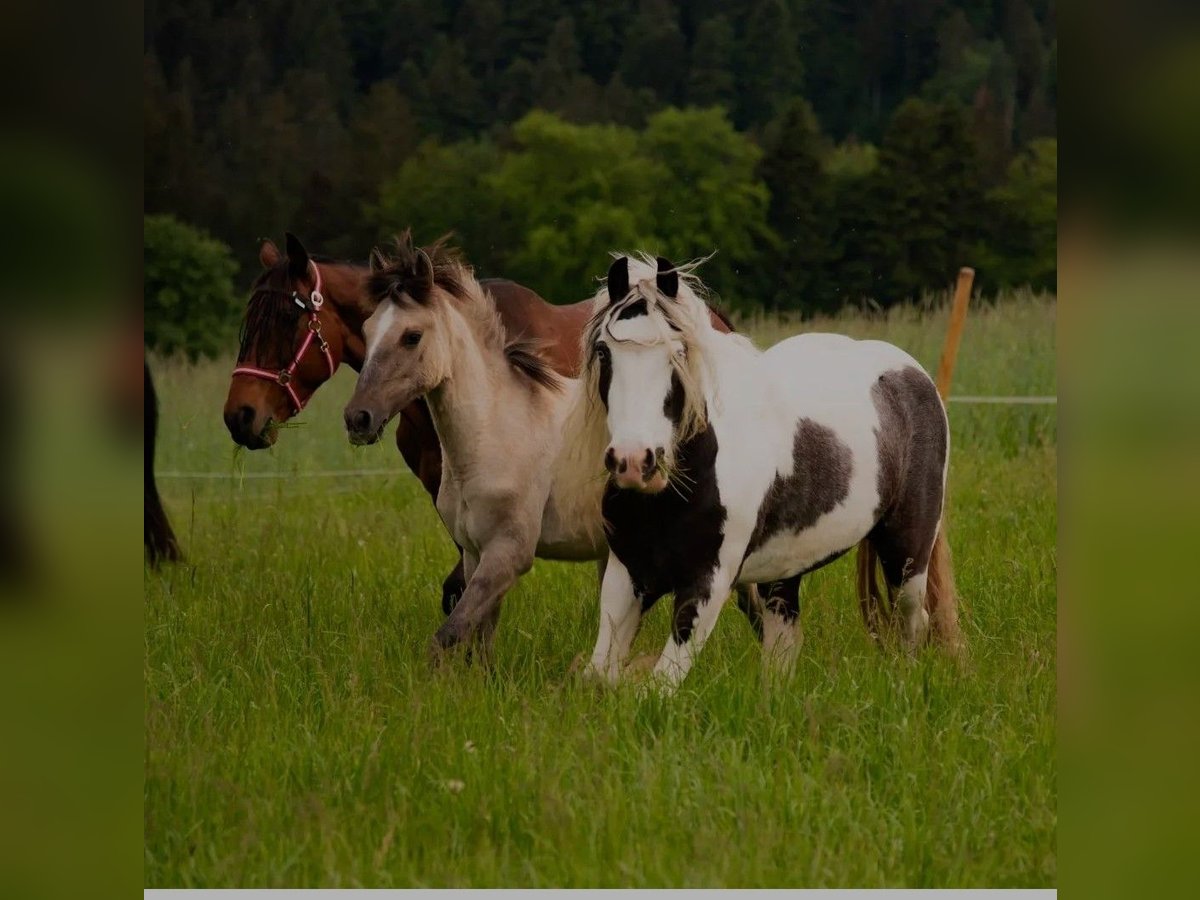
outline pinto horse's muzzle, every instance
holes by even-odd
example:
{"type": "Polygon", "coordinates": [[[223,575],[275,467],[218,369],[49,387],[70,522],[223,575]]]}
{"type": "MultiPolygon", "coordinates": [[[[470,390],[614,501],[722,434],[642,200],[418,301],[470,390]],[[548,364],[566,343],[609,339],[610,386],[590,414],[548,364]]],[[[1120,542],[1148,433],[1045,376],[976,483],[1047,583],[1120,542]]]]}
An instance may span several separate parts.
{"type": "Polygon", "coordinates": [[[667,487],[668,480],[664,464],[665,454],[664,448],[618,448],[610,445],[605,454],[605,465],[615,486],[619,488],[627,488],[649,493],[658,493],[667,487]]]}

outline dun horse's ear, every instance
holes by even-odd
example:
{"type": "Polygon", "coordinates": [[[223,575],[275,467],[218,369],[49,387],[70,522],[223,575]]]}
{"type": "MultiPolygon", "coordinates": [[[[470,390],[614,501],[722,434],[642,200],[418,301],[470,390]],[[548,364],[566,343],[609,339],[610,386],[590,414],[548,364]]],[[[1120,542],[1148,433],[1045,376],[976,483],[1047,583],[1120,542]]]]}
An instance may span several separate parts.
{"type": "Polygon", "coordinates": [[[374,247],[369,254],[368,260],[371,273],[377,273],[384,270],[387,266],[387,261],[383,253],[378,247],[374,247]]]}
{"type": "Polygon", "coordinates": [[[294,278],[300,278],[307,274],[309,269],[309,256],[306,250],[299,240],[289,231],[286,235],[286,250],[289,266],[289,274],[294,278]]]}
{"type": "Polygon", "coordinates": [[[409,294],[419,301],[424,302],[431,295],[434,284],[434,270],[432,262],[425,250],[417,248],[414,266],[414,280],[409,294]]]}
{"type": "Polygon", "coordinates": [[[657,260],[658,273],[656,277],[657,288],[661,294],[673,298],[677,296],[679,284],[679,278],[674,264],[660,256],[657,260]]]}
{"type": "Polygon", "coordinates": [[[607,287],[611,304],[624,299],[630,291],[628,257],[620,257],[614,261],[610,267],[607,278],[607,287]]]}
{"type": "Polygon", "coordinates": [[[278,248],[272,240],[268,239],[262,239],[259,250],[259,256],[260,264],[266,269],[272,268],[279,263],[282,257],[278,248]]]}

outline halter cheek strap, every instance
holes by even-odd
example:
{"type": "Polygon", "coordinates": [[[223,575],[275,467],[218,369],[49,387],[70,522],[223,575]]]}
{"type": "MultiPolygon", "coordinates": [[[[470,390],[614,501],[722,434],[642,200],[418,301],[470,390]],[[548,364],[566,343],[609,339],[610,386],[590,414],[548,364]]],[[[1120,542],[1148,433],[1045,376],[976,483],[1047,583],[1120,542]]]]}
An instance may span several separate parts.
{"type": "Polygon", "coordinates": [[[305,406],[291,383],[296,370],[311,345],[316,342],[326,361],[330,378],[335,374],[336,366],[329,344],[322,336],[319,312],[325,301],[321,292],[322,282],[320,270],[316,263],[310,260],[315,277],[315,285],[306,302],[297,292],[292,292],[292,299],[299,306],[309,312],[308,331],[289,365],[277,372],[250,366],[238,366],[233,371],[233,375],[244,375],[274,382],[283,388],[290,400],[294,414],[298,414],[305,406]]]}

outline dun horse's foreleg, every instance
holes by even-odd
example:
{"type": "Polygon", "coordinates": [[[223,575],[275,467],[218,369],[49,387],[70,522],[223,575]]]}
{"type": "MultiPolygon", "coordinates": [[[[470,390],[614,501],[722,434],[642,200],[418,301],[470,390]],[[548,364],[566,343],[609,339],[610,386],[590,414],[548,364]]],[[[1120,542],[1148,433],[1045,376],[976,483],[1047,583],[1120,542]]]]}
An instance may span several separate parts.
{"type": "Polygon", "coordinates": [[[799,620],[801,574],[766,585],[763,645],[763,655],[764,663],[782,672],[788,672],[793,667],[796,655],[802,642],[802,633],[799,620]]]}
{"type": "Polygon", "coordinates": [[[597,641],[590,661],[584,672],[585,676],[600,678],[614,684],[619,680],[622,668],[640,624],[643,612],[642,600],[637,594],[627,569],[616,556],[610,553],[602,580],[600,602],[600,621],[597,641]]]}
{"type": "Polygon", "coordinates": [[[532,565],[533,552],[517,546],[513,541],[497,541],[484,548],[477,564],[469,576],[462,597],[434,637],[433,648],[435,652],[448,649],[471,638],[481,637],[490,640],[503,596],[532,565]]]}
{"type": "Polygon", "coordinates": [[[442,611],[448,617],[461,598],[466,586],[462,548],[458,546],[459,554],[459,561],[443,582],[442,587],[442,611]]]}
{"type": "Polygon", "coordinates": [[[655,683],[666,692],[672,692],[688,673],[714,626],[731,589],[735,567],[721,566],[714,571],[708,588],[677,589],[671,634],[654,670],[655,683]]]}

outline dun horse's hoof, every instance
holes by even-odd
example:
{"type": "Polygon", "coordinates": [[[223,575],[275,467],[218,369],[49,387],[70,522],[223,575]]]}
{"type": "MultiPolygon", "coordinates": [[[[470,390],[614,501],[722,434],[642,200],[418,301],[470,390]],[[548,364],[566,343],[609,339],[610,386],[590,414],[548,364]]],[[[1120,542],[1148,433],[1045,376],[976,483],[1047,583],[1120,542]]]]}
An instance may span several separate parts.
{"type": "Polygon", "coordinates": [[[465,586],[459,581],[449,579],[443,584],[442,593],[442,608],[444,615],[449,616],[460,600],[465,586]]]}

